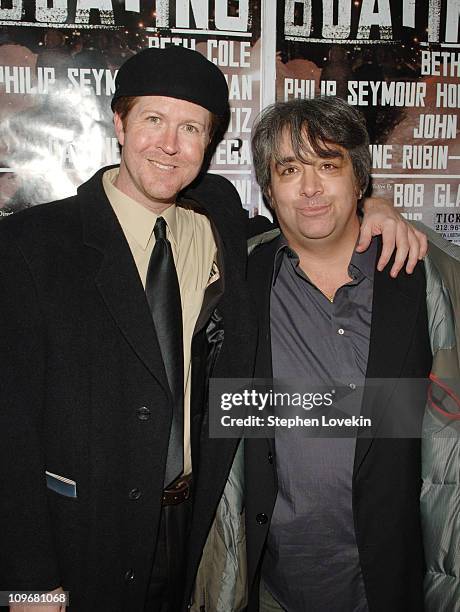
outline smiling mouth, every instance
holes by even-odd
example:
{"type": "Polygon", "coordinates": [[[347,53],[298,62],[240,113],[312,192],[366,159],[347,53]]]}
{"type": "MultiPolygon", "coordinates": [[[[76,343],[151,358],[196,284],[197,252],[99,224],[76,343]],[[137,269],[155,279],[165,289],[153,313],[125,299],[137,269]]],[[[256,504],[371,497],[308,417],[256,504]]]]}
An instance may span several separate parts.
{"type": "Polygon", "coordinates": [[[168,164],[164,164],[154,160],[150,159],[148,159],[149,163],[150,163],[159,169],[165,171],[169,171],[173,170],[178,167],[176,165],[168,164]]]}

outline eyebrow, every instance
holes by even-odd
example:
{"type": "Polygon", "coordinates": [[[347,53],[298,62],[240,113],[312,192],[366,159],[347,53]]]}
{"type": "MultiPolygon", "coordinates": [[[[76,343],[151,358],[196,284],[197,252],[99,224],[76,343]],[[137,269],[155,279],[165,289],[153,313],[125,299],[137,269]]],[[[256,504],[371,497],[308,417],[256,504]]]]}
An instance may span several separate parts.
{"type": "Polygon", "coordinates": [[[275,166],[283,166],[289,163],[292,163],[300,160],[294,156],[286,156],[286,157],[275,159],[275,166]]]}

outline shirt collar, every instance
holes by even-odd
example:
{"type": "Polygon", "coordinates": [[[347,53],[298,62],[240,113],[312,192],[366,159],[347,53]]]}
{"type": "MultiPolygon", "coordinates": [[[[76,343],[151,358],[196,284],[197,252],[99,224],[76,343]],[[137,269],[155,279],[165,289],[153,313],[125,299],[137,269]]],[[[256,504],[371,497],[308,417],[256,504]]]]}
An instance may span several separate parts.
{"type": "Polygon", "coordinates": [[[123,230],[128,232],[136,241],[143,250],[147,248],[157,219],[160,215],[164,218],[168,227],[170,236],[176,248],[178,244],[176,206],[172,205],[165,210],[159,215],[148,209],[135,200],[131,198],[118,189],[114,183],[118,175],[119,168],[114,168],[106,171],[103,175],[103,187],[123,230]]]}
{"type": "Polygon", "coordinates": [[[373,236],[369,248],[363,252],[358,252],[354,250],[349,266],[349,270],[351,273],[354,269],[366,277],[373,282],[374,278],[375,268],[377,253],[377,238],[373,236]]]}
{"type": "Polygon", "coordinates": [[[298,257],[290,248],[286,239],[282,233],[276,238],[276,249],[274,257],[273,276],[272,280],[272,284],[275,285],[277,280],[282,263],[285,252],[287,256],[291,256],[298,257]]]}
{"type": "MultiPolygon", "coordinates": [[[[374,276],[377,252],[377,238],[373,236],[369,248],[365,251],[360,253],[354,250],[349,266],[349,270],[356,270],[373,282],[374,276]]],[[[281,233],[277,239],[276,250],[274,258],[273,275],[272,283],[275,285],[282,263],[284,255],[292,259],[299,259],[297,254],[290,248],[286,239],[281,233]]]]}

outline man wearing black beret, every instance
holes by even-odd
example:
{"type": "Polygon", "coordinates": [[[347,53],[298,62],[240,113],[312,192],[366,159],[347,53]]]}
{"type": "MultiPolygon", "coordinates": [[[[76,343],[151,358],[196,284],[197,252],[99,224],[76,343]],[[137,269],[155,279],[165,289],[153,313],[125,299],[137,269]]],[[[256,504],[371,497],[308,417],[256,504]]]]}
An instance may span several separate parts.
{"type": "MultiPolygon", "coordinates": [[[[173,46],[164,50],[148,49],[127,60],[118,73],[113,104],[115,130],[122,150],[120,167],[102,168],[69,199],[32,208],[3,221],[0,227],[2,324],[0,343],[3,352],[0,424],[0,479],[3,484],[0,521],[4,528],[0,551],[0,591],[69,591],[72,611],[179,612],[189,599],[200,558],[237,446],[237,441],[208,438],[207,385],[208,377],[245,377],[251,371],[257,330],[246,284],[246,237],[252,232],[236,191],[227,180],[203,171],[229,115],[227,83],[217,67],[196,52],[173,46]]],[[[413,246],[408,266],[412,268],[419,254],[417,239],[387,212],[389,241],[398,232],[402,245],[399,268],[406,257],[409,241],[413,246]]],[[[364,224],[365,241],[379,231],[383,219],[379,212],[373,225],[364,224]]],[[[58,601],[33,610],[59,611],[58,601]]]]}

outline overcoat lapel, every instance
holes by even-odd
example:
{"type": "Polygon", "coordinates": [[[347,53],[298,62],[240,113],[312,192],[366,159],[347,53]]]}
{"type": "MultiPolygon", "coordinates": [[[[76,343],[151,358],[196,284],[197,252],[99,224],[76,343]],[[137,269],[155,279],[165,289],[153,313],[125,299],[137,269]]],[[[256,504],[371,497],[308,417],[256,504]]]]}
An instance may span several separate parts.
{"type": "MultiPolygon", "coordinates": [[[[414,278],[401,271],[396,279],[391,278],[389,274],[392,263],[391,261],[382,272],[375,271],[369,352],[366,379],[396,379],[400,377],[408,350],[412,342],[417,316],[417,310],[421,302],[420,297],[423,286],[414,278]]],[[[376,398],[372,402],[373,389],[366,390],[363,399],[361,415],[365,417],[371,417],[373,425],[377,424],[382,417],[385,407],[385,403],[376,398]]],[[[373,441],[373,437],[362,437],[357,439],[354,466],[355,477],[373,441]]],[[[385,391],[390,391],[390,387],[386,387],[385,391]]]]}
{"type": "Polygon", "coordinates": [[[107,307],[121,332],[136,353],[169,396],[170,392],[165,370],[157,337],[140,278],[128,244],[122,230],[102,187],[102,172],[98,174],[78,189],[81,203],[83,238],[85,244],[100,251],[102,258],[100,265],[94,269],[94,281],[107,307]]]}
{"type": "MultiPolygon", "coordinates": [[[[258,337],[255,367],[254,378],[273,378],[271,342],[270,307],[270,299],[272,283],[273,269],[273,263],[278,241],[274,240],[262,247],[254,254],[251,262],[249,282],[252,289],[252,294],[255,301],[254,307],[258,317],[258,337]]],[[[274,438],[267,438],[268,450],[274,455],[274,438]]]]}
{"type": "Polygon", "coordinates": [[[272,364],[270,322],[270,298],[272,282],[274,257],[276,250],[277,241],[273,240],[265,246],[260,247],[252,257],[249,281],[251,285],[253,297],[255,301],[255,308],[259,322],[259,331],[255,370],[254,376],[262,378],[272,377],[272,364]]]}

